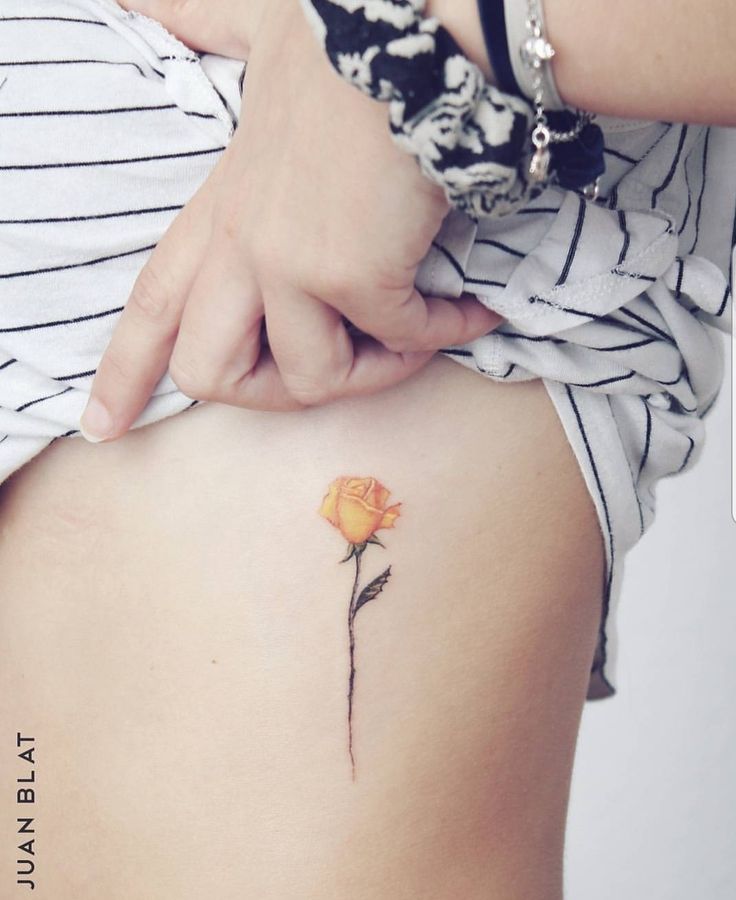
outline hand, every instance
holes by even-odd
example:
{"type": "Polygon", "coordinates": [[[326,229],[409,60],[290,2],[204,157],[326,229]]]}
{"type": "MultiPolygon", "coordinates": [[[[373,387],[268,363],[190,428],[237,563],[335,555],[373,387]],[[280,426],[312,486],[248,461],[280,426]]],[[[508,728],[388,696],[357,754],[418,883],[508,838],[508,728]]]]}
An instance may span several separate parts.
{"type": "Polygon", "coordinates": [[[240,125],[211,175],[174,222],[142,270],[99,367],[90,395],[107,409],[112,420],[107,437],[119,437],[135,421],[167,367],[174,382],[189,397],[257,409],[288,410],[375,391],[401,381],[426,364],[441,346],[465,343],[494,329],[503,319],[470,296],[452,300],[422,297],[414,287],[416,271],[450,208],[441,190],[422,175],[414,159],[394,146],[389,134],[387,106],[362,94],[333,72],[296,0],[269,0],[268,13],[260,19],[250,49],[240,125]],[[364,333],[353,340],[342,316],[364,333]],[[261,331],[264,318],[269,347],[262,346],[261,331]]]}
{"type": "Polygon", "coordinates": [[[192,49],[220,54],[239,60],[247,60],[252,39],[265,6],[284,0],[212,0],[117,0],[118,5],[128,11],[135,11],[156,20],[192,49]]]}

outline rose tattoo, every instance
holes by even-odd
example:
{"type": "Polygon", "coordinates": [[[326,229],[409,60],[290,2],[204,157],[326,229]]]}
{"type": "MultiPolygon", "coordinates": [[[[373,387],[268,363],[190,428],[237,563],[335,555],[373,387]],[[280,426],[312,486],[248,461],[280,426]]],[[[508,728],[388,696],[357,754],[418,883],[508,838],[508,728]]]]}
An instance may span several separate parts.
{"type": "Polygon", "coordinates": [[[355,780],[355,763],[352,747],[352,701],[355,677],[354,654],[355,643],[354,630],[354,620],[358,610],[381,592],[391,573],[390,565],[358,593],[361,557],[369,543],[384,547],[375,534],[378,529],[392,528],[399,513],[400,502],[387,507],[387,501],[390,493],[382,484],[372,477],[339,477],[332,482],[318,512],[338,529],[348,541],[348,553],[340,562],[355,558],[356,572],[349,607],[348,618],[350,666],[348,690],[348,744],[353,780],[355,780]]]}

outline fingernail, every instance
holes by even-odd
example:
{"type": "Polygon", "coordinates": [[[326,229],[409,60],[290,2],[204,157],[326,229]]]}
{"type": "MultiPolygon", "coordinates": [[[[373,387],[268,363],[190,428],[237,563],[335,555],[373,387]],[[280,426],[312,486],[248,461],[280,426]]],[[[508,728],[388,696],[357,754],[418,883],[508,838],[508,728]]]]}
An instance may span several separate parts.
{"type": "Polygon", "coordinates": [[[94,443],[102,441],[111,435],[113,430],[113,423],[111,415],[103,404],[93,396],[88,402],[80,421],[80,431],[86,440],[94,443]]]}

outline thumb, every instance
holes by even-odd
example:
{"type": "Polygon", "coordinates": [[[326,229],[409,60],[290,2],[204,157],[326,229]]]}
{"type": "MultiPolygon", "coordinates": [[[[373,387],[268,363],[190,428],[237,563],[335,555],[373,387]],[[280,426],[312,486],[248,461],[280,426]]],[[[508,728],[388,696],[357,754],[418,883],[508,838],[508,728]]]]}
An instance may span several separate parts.
{"type": "Polygon", "coordinates": [[[117,0],[119,6],[128,11],[140,13],[159,22],[169,31],[190,48],[245,60],[249,53],[251,29],[250,19],[255,20],[254,12],[247,12],[248,8],[258,7],[255,3],[245,4],[245,9],[236,8],[239,4],[233,0],[225,0],[215,3],[208,0],[117,0]]]}

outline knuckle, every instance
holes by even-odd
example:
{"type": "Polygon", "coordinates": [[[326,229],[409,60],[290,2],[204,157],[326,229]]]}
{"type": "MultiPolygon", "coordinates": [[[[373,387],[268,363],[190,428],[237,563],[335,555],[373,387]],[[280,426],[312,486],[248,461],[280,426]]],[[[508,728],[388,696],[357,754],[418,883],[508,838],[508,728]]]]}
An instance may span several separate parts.
{"type": "Polygon", "coordinates": [[[387,316],[384,328],[386,339],[382,341],[389,350],[396,353],[419,352],[434,349],[428,333],[428,317],[426,305],[417,303],[415,296],[409,295],[393,308],[387,316]]]}
{"type": "Polygon", "coordinates": [[[416,351],[421,351],[429,348],[424,347],[420,341],[410,339],[406,336],[398,336],[381,341],[387,349],[394,353],[404,353],[416,351]]]}
{"type": "Polygon", "coordinates": [[[333,267],[329,272],[325,273],[323,289],[330,298],[338,298],[349,304],[357,297],[364,294],[356,278],[355,269],[351,272],[346,271],[339,267],[333,267]]]}
{"type": "Polygon", "coordinates": [[[330,379],[310,376],[282,373],[282,379],[287,390],[292,397],[304,406],[317,406],[329,402],[334,396],[334,391],[330,379]]]}
{"type": "Polygon", "coordinates": [[[164,318],[171,307],[174,290],[171,280],[154,266],[148,264],[142,269],[135,282],[127,305],[147,320],[159,321],[164,318]]]}
{"type": "Polygon", "coordinates": [[[397,353],[420,352],[436,349],[437,345],[431,340],[430,336],[420,324],[414,323],[402,322],[395,325],[392,334],[383,341],[384,345],[391,351],[397,353]]]}
{"type": "Polygon", "coordinates": [[[181,392],[193,399],[204,400],[213,399],[217,391],[217,383],[213,373],[204,372],[190,356],[184,356],[180,353],[175,352],[171,357],[168,368],[170,376],[181,392]]]}
{"type": "Polygon", "coordinates": [[[309,367],[290,365],[279,367],[283,383],[292,397],[304,405],[312,406],[325,404],[345,394],[354,361],[353,347],[350,338],[346,336],[344,340],[333,342],[324,347],[320,362],[311,361],[309,367]]]}

